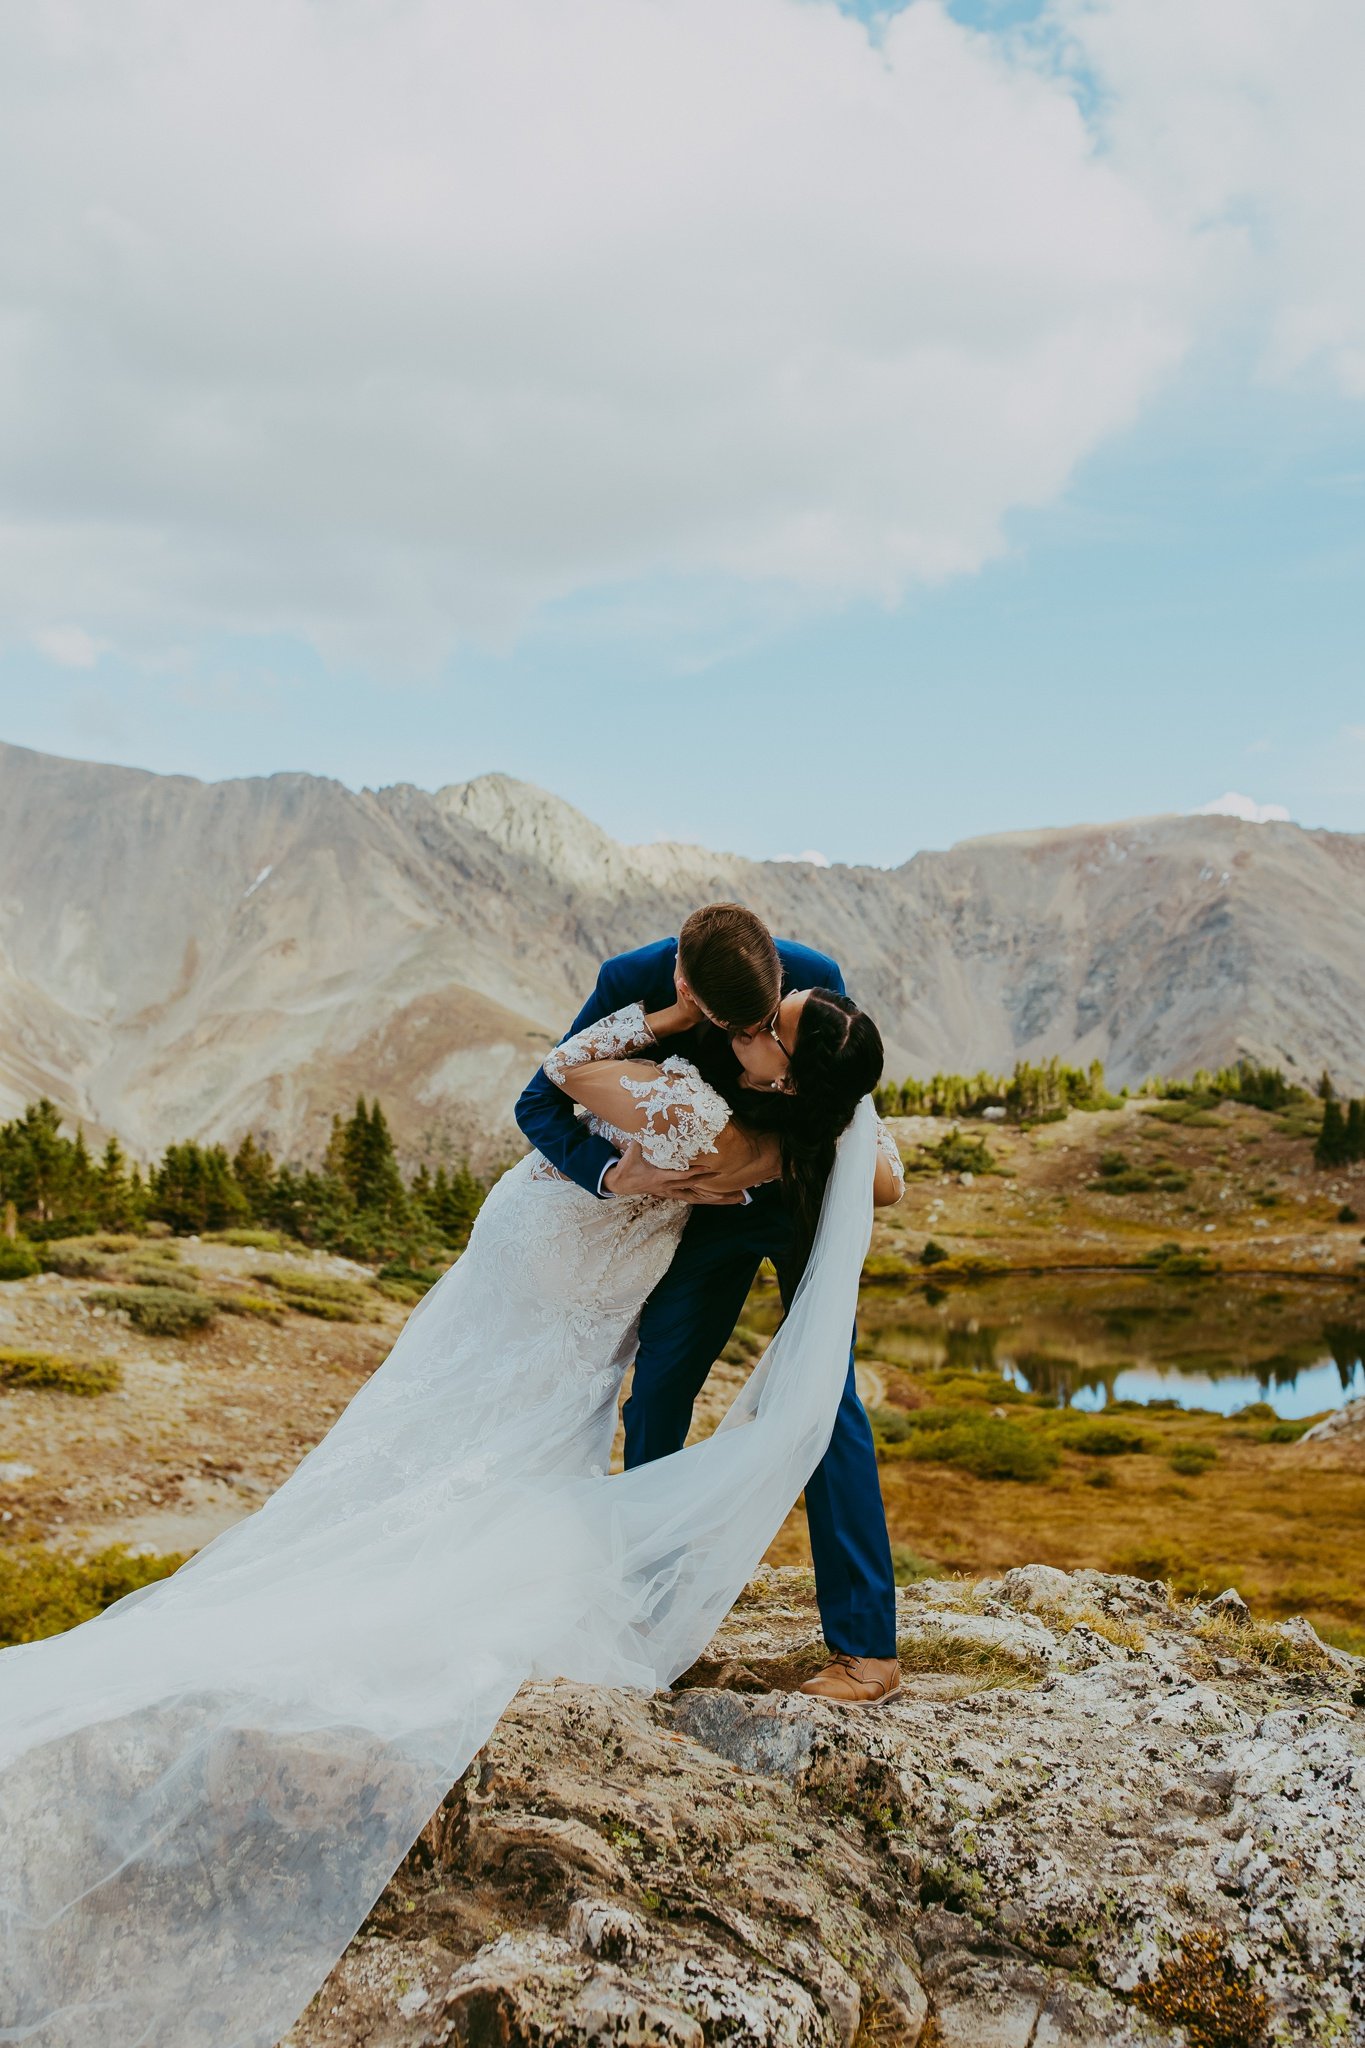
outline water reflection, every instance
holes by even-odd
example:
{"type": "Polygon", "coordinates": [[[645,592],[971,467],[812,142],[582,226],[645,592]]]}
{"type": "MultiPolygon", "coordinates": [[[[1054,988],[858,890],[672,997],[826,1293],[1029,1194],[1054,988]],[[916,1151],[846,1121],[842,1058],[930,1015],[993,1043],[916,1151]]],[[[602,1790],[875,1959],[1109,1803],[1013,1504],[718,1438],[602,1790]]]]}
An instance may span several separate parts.
{"type": "Polygon", "coordinates": [[[892,1363],[973,1373],[993,1369],[1030,1392],[1048,1394],[1059,1404],[1095,1411],[1113,1400],[1161,1400],[1230,1414],[1252,1402],[1265,1402],[1286,1420],[1317,1414],[1365,1392],[1365,1316],[1359,1288],[1288,1283],[1272,1288],[1254,1282],[1177,1283],[1098,1275],[1017,1277],[894,1300],[868,1289],[861,1319],[865,1350],[892,1363]]]}
{"type": "Polygon", "coordinates": [[[996,1360],[1003,1375],[1029,1391],[1051,1394],[1059,1404],[1094,1412],[1113,1400],[1172,1400],[1184,1408],[1199,1407],[1230,1415],[1251,1402],[1264,1401],[1286,1420],[1319,1413],[1365,1391],[1365,1333],[1356,1333],[1354,1355],[1347,1359],[1324,1332],[1330,1355],[1308,1365],[1273,1357],[1249,1372],[1220,1364],[1212,1368],[1200,1364],[1084,1366],[1073,1360],[1031,1353],[1012,1358],[1002,1353],[996,1360]]]}

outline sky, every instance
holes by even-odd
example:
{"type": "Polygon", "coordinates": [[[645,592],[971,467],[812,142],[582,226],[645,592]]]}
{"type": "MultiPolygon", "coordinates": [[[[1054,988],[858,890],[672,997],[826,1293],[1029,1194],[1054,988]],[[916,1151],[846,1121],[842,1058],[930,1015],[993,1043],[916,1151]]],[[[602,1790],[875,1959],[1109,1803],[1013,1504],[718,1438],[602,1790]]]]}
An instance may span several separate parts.
{"type": "Polygon", "coordinates": [[[354,0],[258,0],[188,13],[172,0],[35,0],[0,23],[0,740],[205,778],[304,769],[361,785],[448,783],[494,769],[540,783],[628,841],[680,838],[749,853],[891,863],[977,833],[1192,809],[1229,794],[1316,827],[1365,832],[1365,136],[1357,115],[1365,26],[1358,0],[968,0],[844,6],[824,0],[354,0]]]}

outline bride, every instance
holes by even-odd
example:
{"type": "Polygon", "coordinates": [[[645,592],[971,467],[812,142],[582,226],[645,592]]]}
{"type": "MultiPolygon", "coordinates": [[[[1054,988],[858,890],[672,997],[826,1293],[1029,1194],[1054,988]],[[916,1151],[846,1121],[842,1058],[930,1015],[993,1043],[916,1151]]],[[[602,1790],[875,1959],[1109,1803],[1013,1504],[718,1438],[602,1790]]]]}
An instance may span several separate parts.
{"type": "MultiPolygon", "coordinates": [[[[873,1201],[899,1195],[899,1161],[866,1100],[880,1073],[880,1041],[846,999],[818,989],[803,994],[782,1105],[763,1101],[785,1174],[838,1141],[800,1285],[783,1325],[713,1438],[631,1472],[607,1476],[617,1399],[643,1301],[668,1265],[689,1213],[683,1202],[636,1197],[599,1202],[532,1152],[491,1190],[464,1255],[412,1314],[389,1357],[299,1469],[259,1512],[212,1542],[178,1572],[65,1635],[0,1652],[0,2042],[48,2048],[271,2048],[328,1973],[417,1834],[528,1676],[655,1689],[693,1662],[754,1569],[824,1451],[839,1401],[873,1201]]],[[[557,1047],[544,1069],[594,1131],[666,1168],[709,1157],[755,1181],[773,1176],[772,1146],[745,1126],[742,1085],[714,1084],[658,1043],[698,1021],[686,1001],[652,1014],[628,1007],[557,1047]]]]}

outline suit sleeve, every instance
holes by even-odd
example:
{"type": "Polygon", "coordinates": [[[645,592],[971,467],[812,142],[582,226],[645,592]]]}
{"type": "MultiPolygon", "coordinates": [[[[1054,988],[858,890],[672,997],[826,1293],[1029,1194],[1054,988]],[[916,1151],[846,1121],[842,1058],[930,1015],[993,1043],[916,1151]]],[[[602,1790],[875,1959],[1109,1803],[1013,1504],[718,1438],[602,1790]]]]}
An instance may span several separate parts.
{"type": "Polygon", "coordinates": [[[815,956],[823,961],[829,972],[829,979],[822,984],[832,992],[841,995],[848,995],[840,965],[829,956],[815,956]]]}
{"type": "MultiPolygon", "coordinates": [[[[599,1179],[620,1155],[608,1141],[590,1132],[577,1116],[572,1100],[552,1083],[539,1067],[517,1102],[515,1113],[517,1124],[528,1141],[556,1169],[591,1194],[600,1195],[599,1179]]],[[[609,971],[610,961],[601,969],[595,989],[564,1037],[570,1037],[609,1015],[620,1006],[609,971]]]]}
{"type": "Polygon", "coordinates": [[[847,994],[842,972],[837,962],[831,957],[797,942],[779,940],[778,945],[784,971],[784,985],[789,988],[818,987],[840,995],[847,994]]]}

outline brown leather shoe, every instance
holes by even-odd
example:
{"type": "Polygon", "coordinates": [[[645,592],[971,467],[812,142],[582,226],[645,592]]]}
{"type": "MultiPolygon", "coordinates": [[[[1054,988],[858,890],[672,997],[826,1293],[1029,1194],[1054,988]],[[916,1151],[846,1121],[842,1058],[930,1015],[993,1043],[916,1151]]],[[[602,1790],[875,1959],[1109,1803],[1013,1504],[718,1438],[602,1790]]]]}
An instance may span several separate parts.
{"type": "Polygon", "coordinates": [[[901,1682],[899,1663],[896,1658],[865,1658],[837,1652],[829,1664],[798,1688],[802,1694],[842,1705],[872,1707],[884,1705],[899,1693],[901,1682]]]}

